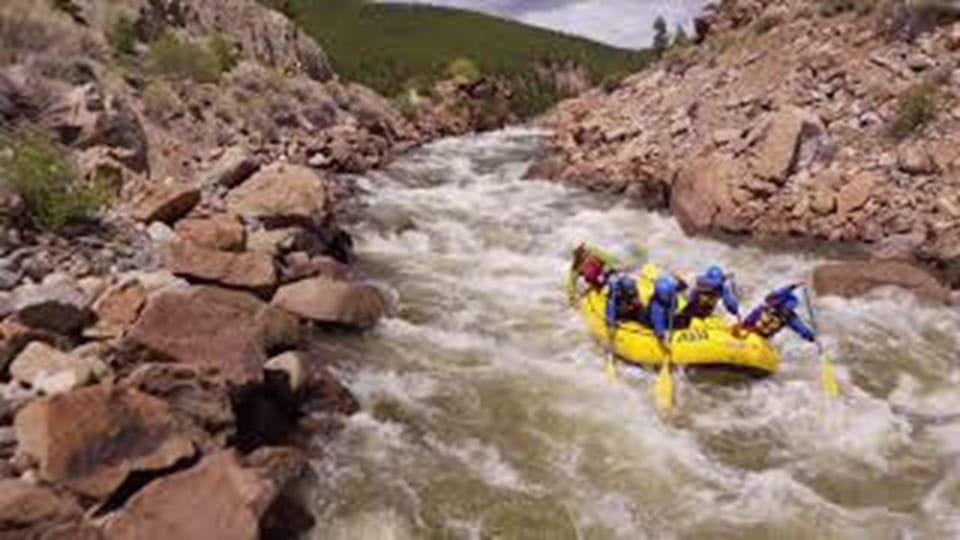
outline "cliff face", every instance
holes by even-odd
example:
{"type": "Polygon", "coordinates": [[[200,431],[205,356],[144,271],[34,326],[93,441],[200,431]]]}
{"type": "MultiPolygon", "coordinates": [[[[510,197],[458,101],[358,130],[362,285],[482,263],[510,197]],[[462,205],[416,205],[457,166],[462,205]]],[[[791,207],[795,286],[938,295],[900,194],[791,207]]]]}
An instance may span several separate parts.
{"type": "Polygon", "coordinates": [[[652,208],[669,208],[689,233],[721,232],[758,237],[793,237],[864,244],[877,257],[920,260],[941,271],[952,286],[960,285],[960,114],[955,97],[960,84],[960,24],[952,24],[946,7],[920,9],[892,1],[846,3],[781,0],[727,1],[698,20],[701,44],[668,52],[654,68],[629,78],[610,93],[596,90],[561,104],[543,120],[553,131],[554,155],[533,169],[531,175],[557,178],[598,189],[621,192],[652,208]]]}

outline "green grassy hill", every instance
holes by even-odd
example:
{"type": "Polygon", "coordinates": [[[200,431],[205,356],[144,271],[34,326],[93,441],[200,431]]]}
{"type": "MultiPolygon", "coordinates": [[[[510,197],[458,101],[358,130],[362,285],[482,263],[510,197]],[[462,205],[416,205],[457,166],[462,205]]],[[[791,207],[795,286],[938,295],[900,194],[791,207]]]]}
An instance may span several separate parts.
{"type": "Polygon", "coordinates": [[[372,3],[359,0],[265,0],[280,7],[318,40],[330,55],[336,70],[345,77],[365,84],[388,96],[397,96],[410,87],[423,88],[442,76],[454,59],[469,58],[483,74],[501,76],[510,81],[514,90],[514,111],[525,116],[540,112],[562,97],[552,82],[533,74],[536,65],[563,65],[573,62],[586,68],[594,84],[640,69],[647,61],[649,53],[614,48],[592,41],[483,14],[462,10],[421,5],[372,3]]]}

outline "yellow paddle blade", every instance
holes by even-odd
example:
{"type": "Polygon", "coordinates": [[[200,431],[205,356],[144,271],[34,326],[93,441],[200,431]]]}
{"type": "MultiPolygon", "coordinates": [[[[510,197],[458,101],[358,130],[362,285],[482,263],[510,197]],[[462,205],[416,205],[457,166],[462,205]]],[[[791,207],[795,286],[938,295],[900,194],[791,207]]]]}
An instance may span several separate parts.
{"type": "Polygon", "coordinates": [[[659,373],[654,387],[655,403],[660,410],[667,410],[672,406],[673,398],[673,382],[669,362],[664,362],[659,373]]]}
{"type": "Polygon", "coordinates": [[[604,367],[604,372],[608,380],[613,381],[617,380],[617,372],[614,360],[612,355],[608,357],[604,367]]]}
{"type": "Polygon", "coordinates": [[[835,377],[833,364],[825,353],[822,357],[821,381],[824,392],[827,397],[832,399],[838,397],[840,392],[838,384],[835,377]]]}

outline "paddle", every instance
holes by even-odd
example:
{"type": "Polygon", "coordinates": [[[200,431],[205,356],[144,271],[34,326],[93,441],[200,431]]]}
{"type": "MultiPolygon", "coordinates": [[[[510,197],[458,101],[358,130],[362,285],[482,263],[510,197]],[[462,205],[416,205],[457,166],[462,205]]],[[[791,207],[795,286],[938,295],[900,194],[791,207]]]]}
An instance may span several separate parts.
{"type": "Polygon", "coordinates": [[[663,411],[670,409],[673,402],[673,384],[671,368],[672,356],[672,342],[674,309],[671,305],[670,313],[668,317],[667,346],[667,354],[657,377],[654,388],[655,398],[655,402],[658,408],[663,411]]]}
{"type": "Polygon", "coordinates": [[[617,331],[617,327],[615,325],[612,330],[608,330],[608,353],[604,367],[604,372],[609,381],[614,381],[617,379],[617,373],[615,361],[615,340],[617,331]]]}
{"type": "Polygon", "coordinates": [[[835,377],[833,365],[824,349],[820,341],[817,324],[808,289],[804,287],[803,292],[804,298],[815,337],[815,341],[821,360],[821,384],[825,395],[829,398],[836,398],[839,394],[839,387],[835,377]]]}

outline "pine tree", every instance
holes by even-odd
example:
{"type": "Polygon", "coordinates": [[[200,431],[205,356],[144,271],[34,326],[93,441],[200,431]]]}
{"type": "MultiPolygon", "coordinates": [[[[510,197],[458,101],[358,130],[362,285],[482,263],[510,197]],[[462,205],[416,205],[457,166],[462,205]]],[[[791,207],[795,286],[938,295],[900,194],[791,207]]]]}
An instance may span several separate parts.
{"type": "Polygon", "coordinates": [[[666,50],[670,43],[669,36],[667,28],[667,24],[665,20],[662,16],[658,16],[653,23],[654,34],[652,48],[658,55],[663,53],[666,50]]]}
{"type": "Polygon", "coordinates": [[[690,44],[690,39],[682,25],[678,24],[675,31],[673,39],[673,45],[676,47],[684,47],[690,44]]]}

